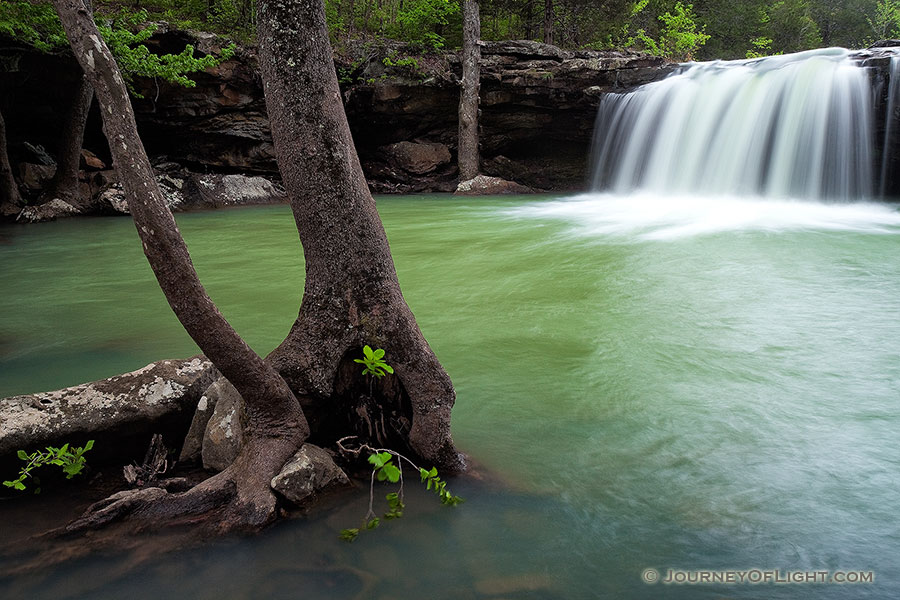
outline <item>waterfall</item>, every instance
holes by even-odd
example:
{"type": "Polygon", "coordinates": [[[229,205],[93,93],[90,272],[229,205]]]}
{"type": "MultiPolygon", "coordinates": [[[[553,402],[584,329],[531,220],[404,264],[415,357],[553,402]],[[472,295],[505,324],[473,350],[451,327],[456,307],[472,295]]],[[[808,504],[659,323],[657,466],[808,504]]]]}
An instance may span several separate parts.
{"type": "Polygon", "coordinates": [[[619,193],[646,192],[658,195],[699,194],[703,195],[760,196],[779,199],[813,199],[850,200],[871,198],[874,192],[872,91],[867,71],[844,49],[832,48],[759,59],[688,64],[669,78],[643,86],[630,94],[608,94],[601,103],[595,129],[593,190],[619,193]]]}

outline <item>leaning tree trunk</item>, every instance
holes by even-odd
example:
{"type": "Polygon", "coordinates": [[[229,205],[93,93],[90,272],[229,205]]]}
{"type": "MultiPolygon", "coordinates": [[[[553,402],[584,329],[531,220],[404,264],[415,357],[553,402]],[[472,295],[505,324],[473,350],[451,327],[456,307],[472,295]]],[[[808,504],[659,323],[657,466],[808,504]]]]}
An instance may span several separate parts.
{"type": "Polygon", "coordinates": [[[309,434],[308,426],[297,400],[283,379],[245,343],[219,312],[201,285],[175,221],[155,181],[151,167],[138,134],[127,90],[111,52],[103,41],[83,0],[53,0],[75,55],[96,93],[114,163],[147,258],[172,309],[193,340],[243,397],[246,411],[245,444],[234,464],[223,472],[185,493],[169,496],[155,487],[140,491],[144,494],[114,502],[89,519],[86,526],[135,510],[151,515],[168,515],[189,512],[204,512],[225,501],[229,505],[222,522],[224,527],[257,527],[274,519],[276,504],[268,483],[309,434]]]}
{"type": "Polygon", "coordinates": [[[8,205],[15,206],[20,206],[22,203],[19,191],[13,175],[12,169],[8,155],[8,150],[5,123],[1,112],[0,115],[0,206],[8,205]]]}
{"type": "Polygon", "coordinates": [[[306,266],[305,288],[299,315],[286,340],[268,357],[300,397],[315,436],[327,444],[348,433],[398,447],[406,444],[415,454],[446,471],[461,471],[465,464],[450,437],[450,412],[456,396],[450,380],[422,335],[402,295],[383,227],[361,169],[341,101],[321,0],[258,1],[259,55],[276,154],[304,250],[306,266]],[[353,359],[360,356],[363,345],[383,348],[396,373],[377,383],[364,381],[353,359]]]}
{"type": "Polygon", "coordinates": [[[57,170],[47,188],[41,196],[41,201],[45,202],[54,199],[60,199],[72,204],[78,204],[81,197],[78,177],[84,134],[93,97],[93,88],[87,77],[83,75],[67,115],[57,159],[57,170]]]}
{"type": "Polygon", "coordinates": [[[545,0],[543,31],[543,42],[547,44],[554,44],[553,31],[554,18],[553,7],[553,0],[545,0]]]}
{"type": "Polygon", "coordinates": [[[459,109],[458,162],[460,174],[460,181],[467,181],[477,176],[479,172],[479,151],[478,118],[480,75],[480,25],[479,6],[477,0],[464,0],[463,14],[462,76],[459,109]]]}

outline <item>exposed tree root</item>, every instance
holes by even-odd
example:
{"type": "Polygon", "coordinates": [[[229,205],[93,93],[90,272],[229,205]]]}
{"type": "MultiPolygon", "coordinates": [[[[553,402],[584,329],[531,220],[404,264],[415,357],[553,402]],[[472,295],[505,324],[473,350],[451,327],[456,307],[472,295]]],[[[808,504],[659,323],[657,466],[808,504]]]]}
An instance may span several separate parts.
{"type": "Polygon", "coordinates": [[[70,534],[96,529],[119,520],[136,521],[148,527],[157,528],[170,524],[183,524],[188,517],[192,523],[207,523],[210,531],[220,534],[236,531],[256,531],[273,522],[278,517],[278,501],[270,486],[271,480],[299,447],[305,437],[297,433],[293,435],[266,437],[251,435],[233,464],[223,471],[203,481],[187,491],[179,493],[171,493],[162,488],[155,487],[119,492],[90,506],[82,516],[65,527],[64,533],[70,534]]]}

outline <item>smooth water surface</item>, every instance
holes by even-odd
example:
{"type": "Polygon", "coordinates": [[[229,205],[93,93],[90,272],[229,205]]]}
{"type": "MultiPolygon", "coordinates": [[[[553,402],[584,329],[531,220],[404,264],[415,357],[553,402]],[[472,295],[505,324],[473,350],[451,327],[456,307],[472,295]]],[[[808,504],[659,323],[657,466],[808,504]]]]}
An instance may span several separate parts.
{"type": "MultiPolygon", "coordinates": [[[[380,198],[379,203],[406,298],[458,389],[453,435],[460,447],[509,481],[509,488],[458,478],[451,487],[468,502],[448,510],[423,493],[412,493],[405,517],[349,545],[336,539],[338,529],[355,525],[365,511],[365,493],[353,504],[276,527],[255,539],[217,543],[200,550],[178,552],[132,570],[123,556],[94,558],[52,568],[40,576],[0,581],[0,596],[28,598],[485,598],[887,598],[899,593],[900,518],[900,212],[880,204],[840,205],[719,199],[671,204],[669,199],[589,195],[570,198],[380,198]],[[784,571],[875,571],[873,585],[645,585],[640,575],[648,569],[776,569],[784,571]]],[[[0,280],[7,306],[0,319],[0,395],[50,389],[134,369],[159,358],[185,356],[197,352],[168,309],[143,259],[131,220],[107,218],[0,229],[0,280]]],[[[302,288],[302,257],[287,207],[265,207],[178,215],[180,225],[211,296],[257,350],[267,352],[286,334],[295,316],[302,288]]]]}

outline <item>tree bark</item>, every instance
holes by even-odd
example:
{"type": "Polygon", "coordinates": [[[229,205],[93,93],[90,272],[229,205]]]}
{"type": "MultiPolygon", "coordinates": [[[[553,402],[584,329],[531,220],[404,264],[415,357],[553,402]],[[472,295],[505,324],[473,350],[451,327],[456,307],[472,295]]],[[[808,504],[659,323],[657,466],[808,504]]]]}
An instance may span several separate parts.
{"type": "Polygon", "coordinates": [[[41,203],[57,198],[77,206],[81,198],[78,175],[84,134],[93,97],[93,88],[86,76],[82,76],[68,113],[57,157],[57,168],[53,178],[41,196],[41,203]]]}
{"type": "Polygon", "coordinates": [[[21,197],[13,175],[11,164],[9,159],[5,125],[2,113],[0,113],[0,207],[7,205],[19,207],[22,203],[21,197]]]}
{"type": "Polygon", "coordinates": [[[480,78],[480,23],[479,6],[477,0],[464,0],[463,9],[462,77],[459,110],[458,161],[461,182],[477,177],[479,171],[479,152],[478,117],[480,78]]]}
{"type": "Polygon", "coordinates": [[[554,44],[553,27],[554,21],[553,0],[545,0],[543,34],[543,42],[547,44],[554,44]]]}
{"type": "Polygon", "coordinates": [[[95,91],[103,118],[103,126],[117,171],[146,256],[171,307],[188,333],[206,355],[241,394],[244,400],[247,422],[244,431],[247,442],[232,467],[184,494],[176,495],[171,503],[153,501],[165,513],[166,507],[205,506],[196,496],[223,494],[232,500],[223,522],[228,526],[259,527],[275,518],[275,500],[268,483],[309,434],[308,425],[293,393],[281,377],[247,345],[218,311],[201,284],[172,214],[167,207],[138,134],[128,93],[113,56],[103,41],[83,0],[53,0],[75,56],[95,91]]]}
{"type": "Polygon", "coordinates": [[[384,230],[360,166],[341,101],[321,0],[258,1],[259,57],[276,154],[304,251],[306,266],[305,288],[299,315],[286,339],[268,358],[300,397],[314,432],[327,444],[349,433],[390,442],[393,447],[407,445],[412,452],[446,472],[463,470],[464,460],[454,447],[450,434],[450,412],[456,396],[449,378],[422,335],[402,295],[384,230]],[[352,359],[361,357],[363,344],[383,348],[396,373],[378,382],[366,382],[352,359]]]}

